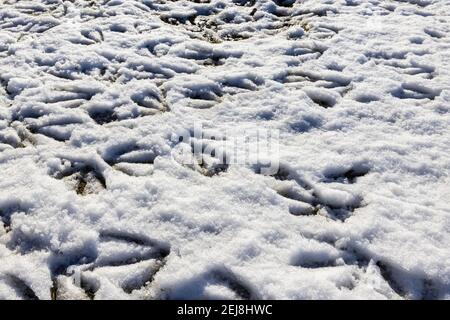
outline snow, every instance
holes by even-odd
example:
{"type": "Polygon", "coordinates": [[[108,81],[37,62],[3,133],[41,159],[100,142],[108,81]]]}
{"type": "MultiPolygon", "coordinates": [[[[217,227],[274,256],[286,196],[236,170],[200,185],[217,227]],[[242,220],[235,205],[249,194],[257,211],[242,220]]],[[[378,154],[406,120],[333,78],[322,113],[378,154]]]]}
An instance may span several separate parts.
{"type": "Polygon", "coordinates": [[[120,0],[69,1],[57,0],[0,1],[0,299],[450,299],[450,59],[450,0],[318,0],[272,1],[214,0],[208,1],[120,0]],[[260,153],[258,138],[269,131],[276,144],[260,153]]]}

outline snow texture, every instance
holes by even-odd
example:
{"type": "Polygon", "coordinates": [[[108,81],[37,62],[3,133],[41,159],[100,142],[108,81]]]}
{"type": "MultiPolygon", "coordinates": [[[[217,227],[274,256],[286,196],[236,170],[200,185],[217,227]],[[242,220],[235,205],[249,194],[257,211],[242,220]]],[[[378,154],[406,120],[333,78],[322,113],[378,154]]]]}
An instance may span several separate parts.
{"type": "Polygon", "coordinates": [[[450,299],[450,0],[444,0],[91,0],[0,0],[0,299],[450,299]],[[260,163],[222,165],[220,157],[227,157],[227,141],[261,128],[279,131],[279,170],[271,175],[261,174],[260,163]],[[172,138],[178,132],[191,132],[200,122],[204,134],[181,141],[172,138]],[[186,166],[186,158],[203,160],[186,166]],[[216,152],[201,155],[208,148],[216,152]],[[200,154],[191,151],[200,145],[200,154]]]}

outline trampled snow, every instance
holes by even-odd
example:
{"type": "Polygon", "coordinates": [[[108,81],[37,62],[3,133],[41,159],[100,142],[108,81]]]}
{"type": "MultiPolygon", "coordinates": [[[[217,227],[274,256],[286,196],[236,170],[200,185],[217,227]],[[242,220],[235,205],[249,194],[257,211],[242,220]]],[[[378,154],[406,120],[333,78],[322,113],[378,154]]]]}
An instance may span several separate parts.
{"type": "Polygon", "coordinates": [[[34,0],[26,1],[0,0],[0,299],[450,299],[450,0],[180,0],[34,0]],[[261,155],[256,145],[262,132],[272,134],[277,147],[261,155]]]}

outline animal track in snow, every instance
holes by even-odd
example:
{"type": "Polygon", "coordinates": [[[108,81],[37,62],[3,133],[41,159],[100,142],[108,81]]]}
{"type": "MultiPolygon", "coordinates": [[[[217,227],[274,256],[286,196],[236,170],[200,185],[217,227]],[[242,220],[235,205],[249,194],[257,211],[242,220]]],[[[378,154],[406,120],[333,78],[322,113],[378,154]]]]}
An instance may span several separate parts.
{"type": "Polygon", "coordinates": [[[7,274],[0,277],[0,283],[3,282],[14,290],[17,296],[24,300],[39,300],[39,299],[36,294],[30,286],[23,280],[15,275],[11,274],[7,274]]]}
{"type": "Polygon", "coordinates": [[[102,125],[117,121],[118,121],[118,118],[116,112],[112,109],[105,108],[105,109],[96,108],[88,111],[89,115],[97,124],[102,125]]]}
{"type": "Polygon", "coordinates": [[[330,70],[323,72],[306,71],[301,68],[294,68],[289,70],[286,76],[283,80],[283,82],[288,83],[314,83],[317,87],[321,87],[329,89],[339,89],[347,87],[353,81],[350,77],[338,72],[330,70]]]}
{"type": "MultiPolygon", "coordinates": [[[[297,173],[288,166],[282,164],[277,173],[273,175],[274,181],[269,182],[269,186],[275,190],[279,195],[287,199],[290,213],[296,216],[302,216],[315,215],[322,211],[327,217],[344,221],[350,216],[353,211],[362,205],[362,198],[358,195],[349,190],[346,190],[344,181],[337,180],[331,185],[325,185],[322,183],[314,183],[303,177],[297,173]]],[[[348,171],[348,175],[354,177],[358,173],[348,171]]]]}
{"type": "Polygon", "coordinates": [[[244,300],[259,300],[260,298],[257,292],[256,293],[252,286],[248,281],[224,266],[216,267],[213,266],[202,273],[184,281],[179,286],[178,284],[177,292],[173,293],[162,294],[162,298],[175,299],[184,299],[188,298],[205,300],[212,299],[223,299],[223,294],[225,293],[229,296],[233,296],[233,299],[244,300]],[[218,296],[214,293],[218,291],[220,295],[218,296]],[[189,297],[185,294],[189,292],[189,297]]]}
{"type": "Polygon", "coordinates": [[[14,11],[7,12],[6,10],[1,13],[2,18],[2,22],[0,24],[0,30],[8,30],[14,32],[20,32],[41,33],[45,32],[59,25],[59,21],[51,17],[35,17],[31,15],[14,11]]]}
{"type": "Polygon", "coordinates": [[[183,84],[178,82],[170,83],[166,83],[164,90],[168,92],[173,89],[179,97],[182,106],[197,109],[208,109],[214,107],[218,103],[219,103],[223,94],[222,90],[219,84],[210,80],[194,77],[190,78],[184,78],[183,84]]]}
{"type": "Polygon", "coordinates": [[[337,182],[351,184],[357,182],[357,179],[366,175],[370,172],[370,166],[364,163],[357,163],[349,168],[344,168],[340,169],[332,168],[329,169],[324,172],[324,178],[325,176],[324,182],[337,182]]]}
{"type": "Polygon", "coordinates": [[[152,88],[145,88],[147,89],[140,90],[136,92],[131,95],[131,100],[145,110],[145,114],[155,114],[159,112],[167,111],[168,108],[163,96],[157,91],[152,88]]]}
{"type": "Polygon", "coordinates": [[[401,99],[412,99],[419,100],[426,99],[433,100],[441,94],[442,89],[436,88],[431,88],[424,84],[417,82],[412,82],[406,83],[406,82],[401,85],[401,87],[391,92],[394,97],[401,99]]]}
{"type": "Polygon", "coordinates": [[[426,79],[433,79],[436,68],[430,65],[417,62],[413,60],[409,61],[399,60],[401,61],[394,60],[389,61],[384,61],[383,65],[390,67],[400,73],[408,75],[416,75],[426,79]]]}
{"type": "Polygon", "coordinates": [[[226,139],[218,134],[217,137],[214,133],[202,132],[200,136],[194,136],[193,131],[189,137],[180,137],[180,141],[177,141],[172,151],[172,155],[176,161],[182,165],[200,173],[208,177],[211,177],[227,171],[229,167],[230,160],[226,152],[224,143],[226,139]]]}
{"type": "Polygon", "coordinates": [[[114,168],[127,174],[133,176],[150,175],[153,171],[153,165],[154,161],[161,153],[159,149],[151,145],[125,142],[127,143],[119,143],[108,147],[101,153],[104,160],[114,168]]]}
{"type": "Polygon", "coordinates": [[[288,85],[302,88],[313,102],[324,108],[329,108],[335,106],[344,95],[350,90],[350,86],[352,82],[352,79],[341,72],[330,70],[323,72],[315,72],[303,70],[302,68],[295,68],[288,70],[287,75],[282,80],[282,82],[288,85]]]}
{"type": "Polygon", "coordinates": [[[228,94],[232,95],[243,92],[254,91],[258,90],[258,88],[264,84],[264,79],[256,74],[252,73],[239,73],[237,74],[226,74],[222,76],[218,77],[217,81],[221,84],[223,94],[228,94]]]}
{"type": "Polygon", "coordinates": [[[221,173],[226,172],[229,166],[226,153],[222,148],[214,146],[214,142],[206,140],[197,140],[196,138],[192,138],[189,145],[187,145],[188,153],[190,148],[190,156],[189,152],[186,164],[190,169],[191,168],[204,175],[210,177],[221,173]]]}
{"type": "Polygon", "coordinates": [[[101,173],[90,165],[85,163],[79,162],[72,162],[65,162],[65,167],[62,171],[54,173],[55,178],[64,180],[69,188],[73,189],[78,195],[85,195],[97,193],[106,188],[106,184],[105,179],[101,173]]]}
{"type": "Polygon", "coordinates": [[[164,265],[165,259],[170,254],[170,247],[165,243],[142,236],[127,232],[112,230],[103,230],[99,236],[100,243],[97,249],[96,257],[89,259],[87,263],[70,265],[59,271],[52,290],[54,299],[69,299],[74,297],[67,296],[73,287],[78,287],[81,298],[93,299],[97,297],[108,296],[110,290],[118,291],[120,295],[125,296],[141,289],[152,282],[155,275],[164,265]]]}

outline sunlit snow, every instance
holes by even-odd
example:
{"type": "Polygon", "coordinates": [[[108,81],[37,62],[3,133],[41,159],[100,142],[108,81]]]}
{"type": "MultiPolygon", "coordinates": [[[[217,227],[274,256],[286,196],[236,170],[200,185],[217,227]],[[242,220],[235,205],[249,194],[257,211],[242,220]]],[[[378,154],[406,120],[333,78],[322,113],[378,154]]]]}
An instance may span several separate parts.
{"type": "Polygon", "coordinates": [[[0,0],[0,299],[450,299],[450,0],[103,0],[0,0]],[[270,148],[258,145],[263,134],[264,142],[271,141],[270,148]]]}

